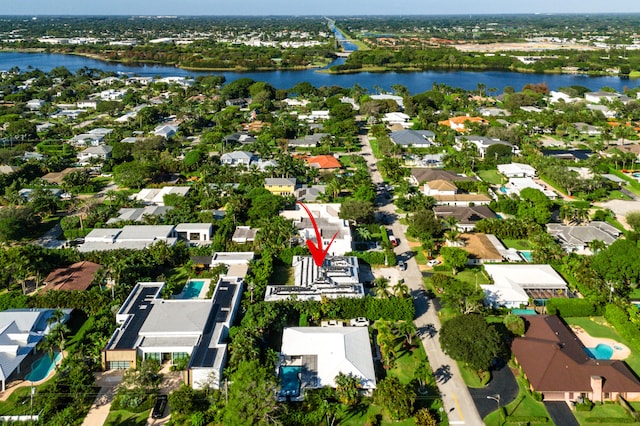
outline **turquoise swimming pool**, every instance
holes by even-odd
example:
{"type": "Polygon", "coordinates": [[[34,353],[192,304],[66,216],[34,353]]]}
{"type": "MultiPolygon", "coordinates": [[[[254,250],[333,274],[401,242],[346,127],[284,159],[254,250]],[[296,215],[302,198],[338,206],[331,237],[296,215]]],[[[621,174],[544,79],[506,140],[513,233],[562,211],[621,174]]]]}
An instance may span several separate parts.
{"type": "Polygon", "coordinates": [[[512,309],[511,312],[512,314],[519,315],[537,315],[537,312],[533,309],[512,309]]]}
{"type": "Polygon", "coordinates": [[[518,252],[522,258],[523,257],[526,262],[531,263],[533,262],[533,256],[531,251],[518,251],[518,252]]]}
{"type": "Polygon", "coordinates": [[[35,382],[42,380],[47,377],[54,368],[56,363],[61,359],[61,353],[55,353],[53,361],[49,354],[45,354],[39,359],[34,362],[31,367],[32,368],[31,372],[24,378],[28,381],[35,382]]]}
{"type": "Polygon", "coordinates": [[[300,380],[300,375],[302,368],[301,366],[280,366],[280,381],[281,389],[280,394],[284,396],[299,396],[300,394],[301,381],[300,380]]]}
{"type": "Polygon", "coordinates": [[[193,299],[198,298],[203,287],[206,281],[203,280],[189,280],[185,286],[181,294],[181,299],[193,299]]]}
{"type": "Polygon", "coordinates": [[[613,347],[607,344],[600,343],[596,347],[592,348],[584,348],[586,353],[592,358],[600,360],[608,360],[612,358],[613,352],[613,347]]]}

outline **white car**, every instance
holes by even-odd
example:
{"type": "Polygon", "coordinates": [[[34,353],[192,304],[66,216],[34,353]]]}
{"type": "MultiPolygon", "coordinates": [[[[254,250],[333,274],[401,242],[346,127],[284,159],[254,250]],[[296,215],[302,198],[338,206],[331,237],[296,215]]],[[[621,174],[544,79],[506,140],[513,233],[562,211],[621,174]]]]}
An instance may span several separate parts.
{"type": "Polygon", "coordinates": [[[437,265],[441,263],[440,261],[436,259],[431,259],[433,260],[429,260],[427,264],[430,267],[432,267],[437,265]]]}
{"type": "Polygon", "coordinates": [[[370,322],[364,317],[359,317],[350,320],[350,326],[355,327],[366,327],[370,325],[370,322]]]}

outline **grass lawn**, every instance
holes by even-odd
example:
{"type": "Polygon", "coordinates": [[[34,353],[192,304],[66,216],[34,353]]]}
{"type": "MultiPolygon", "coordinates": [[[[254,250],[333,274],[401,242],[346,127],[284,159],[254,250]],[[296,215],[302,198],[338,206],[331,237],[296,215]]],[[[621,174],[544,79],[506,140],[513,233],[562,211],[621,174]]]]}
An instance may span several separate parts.
{"type": "Polygon", "coordinates": [[[530,250],[533,248],[529,241],[527,240],[518,240],[504,239],[500,241],[502,241],[504,245],[508,248],[513,248],[517,250],[530,250]]]}
{"type": "Polygon", "coordinates": [[[380,159],[381,157],[380,149],[378,144],[377,139],[373,138],[369,138],[369,141],[372,151],[373,154],[376,159],[380,159]]]}
{"type": "Polygon", "coordinates": [[[274,271],[271,277],[271,284],[276,285],[293,285],[295,277],[293,268],[289,266],[275,263],[273,267],[274,271]]]}
{"type": "Polygon", "coordinates": [[[479,375],[474,371],[462,363],[461,362],[457,362],[461,375],[465,383],[468,387],[475,388],[482,388],[488,384],[483,382],[479,375]]]}
{"type": "Polygon", "coordinates": [[[629,197],[618,190],[612,190],[614,191],[610,191],[609,196],[608,198],[613,200],[614,199],[624,200],[627,201],[631,200],[630,197],[629,197]]]}
{"type": "Polygon", "coordinates": [[[147,425],[147,421],[149,417],[150,410],[147,410],[141,413],[134,413],[124,410],[118,410],[110,412],[104,424],[106,426],[143,426],[147,425]]]}
{"type": "Polygon", "coordinates": [[[640,288],[636,288],[631,291],[629,297],[632,300],[640,300],[640,288]]]}
{"type": "Polygon", "coordinates": [[[496,170],[481,170],[476,173],[482,180],[490,184],[499,185],[505,182],[507,180],[496,170]]]}
{"type": "MultiPolygon", "coordinates": [[[[9,415],[28,415],[30,410],[30,387],[26,386],[15,390],[5,401],[0,401],[0,415],[4,416],[9,415]]],[[[44,384],[36,387],[36,392],[39,393],[46,392],[47,384],[44,384]]]]}
{"type": "Polygon", "coordinates": [[[595,405],[591,411],[575,411],[574,414],[581,425],[595,425],[595,424],[607,426],[615,426],[621,424],[614,419],[621,418],[627,419],[632,417],[624,410],[624,408],[617,404],[608,403],[600,405],[600,404],[595,405]],[[588,421],[588,419],[610,419],[613,420],[609,422],[593,421],[588,421]]]}
{"type": "MultiPolygon", "coordinates": [[[[571,317],[567,318],[563,318],[566,323],[570,325],[574,325],[582,327],[589,334],[594,337],[610,338],[620,342],[630,347],[629,342],[619,335],[617,331],[602,317],[593,317],[589,318],[585,317],[571,317]]],[[[632,350],[631,354],[625,361],[628,365],[637,375],[640,374],[640,355],[632,350]]]]}
{"type": "MultiPolygon", "coordinates": [[[[506,415],[509,416],[528,416],[545,417],[549,418],[549,415],[543,403],[537,401],[529,394],[524,381],[521,377],[516,377],[520,390],[520,391],[516,399],[505,407],[506,415]]],[[[485,425],[490,425],[499,424],[498,411],[496,410],[484,418],[485,425]]],[[[531,426],[538,426],[549,425],[552,423],[548,422],[549,423],[530,423],[531,426]]],[[[504,417],[502,417],[502,421],[505,421],[504,417]]]]}

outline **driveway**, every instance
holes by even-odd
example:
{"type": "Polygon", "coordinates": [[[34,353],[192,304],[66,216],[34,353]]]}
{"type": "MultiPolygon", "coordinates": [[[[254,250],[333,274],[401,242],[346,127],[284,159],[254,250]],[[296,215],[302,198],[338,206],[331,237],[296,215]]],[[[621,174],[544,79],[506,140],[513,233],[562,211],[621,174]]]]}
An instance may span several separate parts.
{"type": "Polygon", "coordinates": [[[543,403],[544,404],[550,416],[552,421],[555,425],[570,426],[580,426],[573,413],[567,404],[563,401],[548,401],[543,403]]]}
{"type": "Polygon", "coordinates": [[[516,380],[510,368],[503,363],[498,368],[492,371],[492,376],[488,385],[483,388],[468,388],[480,415],[484,419],[488,414],[497,410],[497,402],[494,400],[487,397],[500,395],[500,406],[504,407],[515,399],[518,394],[519,390],[516,380]]]}

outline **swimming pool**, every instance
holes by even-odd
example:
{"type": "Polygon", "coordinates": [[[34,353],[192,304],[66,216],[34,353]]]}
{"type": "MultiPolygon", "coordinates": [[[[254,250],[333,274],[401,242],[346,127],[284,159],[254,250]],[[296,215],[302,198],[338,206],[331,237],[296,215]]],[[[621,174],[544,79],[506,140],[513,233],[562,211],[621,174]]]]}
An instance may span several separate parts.
{"type": "Polygon", "coordinates": [[[511,309],[511,313],[517,315],[537,315],[537,312],[533,309],[511,309]]]}
{"type": "Polygon", "coordinates": [[[596,347],[592,348],[584,348],[586,353],[592,358],[600,360],[610,360],[613,354],[613,349],[611,345],[600,343],[596,347]]]}
{"type": "Polygon", "coordinates": [[[180,298],[185,299],[193,299],[198,298],[203,287],[206,282],[203,280],[189,280],[185,286],[181,294],[180,298]]]}
{"type": "Polygon", "coordinates": [[[284,396],[300,396],[300,386],[301,388],[300,376],[302,368],[301,366],[280,366],[280,381],[281,389],[280,394],[284,396]]]}
{"type": "Polygon", "coordinates": [[[518,251],[518,252],[520,255],[526,262],[531,263],[533,262],[533,256],[531,251],[518,251]]]}
{"type": "Polygon", "coordinates": [[[32,364],[32,371],[24,378],[28,381],[37,382],[47,377],[54,368],[55,364],[59,361],[61,357],[61,353],[55,353],[53,361],[48,353],[46,354],[32,364]]]}
{"type": "Polygon", "coordinates": [[[504,194],[507,194],[508,193],[508,189],[506,187],[502,186],[499,189],[500,192],[504,194]]]}

